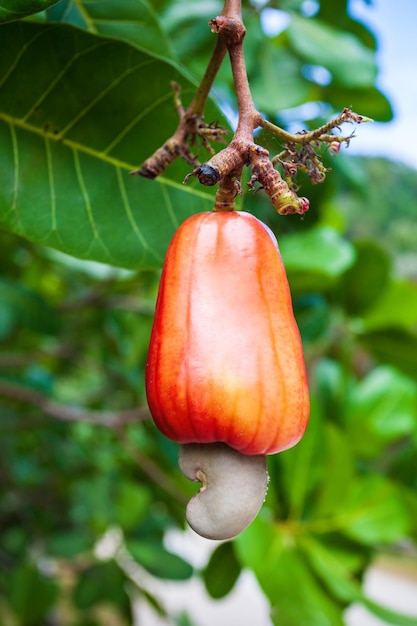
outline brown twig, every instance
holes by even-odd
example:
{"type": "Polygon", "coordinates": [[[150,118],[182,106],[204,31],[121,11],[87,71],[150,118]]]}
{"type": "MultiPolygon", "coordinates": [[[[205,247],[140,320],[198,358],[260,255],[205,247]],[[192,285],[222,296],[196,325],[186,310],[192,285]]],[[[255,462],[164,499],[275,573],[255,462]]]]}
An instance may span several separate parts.
{"type": "Polygon", "coordinates": [[[267,150],[255,144],[253,140],[253,132],[261,123],[261,115],[257,110],[252,98],[246,70],[243,48],[245,29],[236,7],[239,3],[235,2],[232,12],[233,17],[219,16],[210,22],[212,29],[224,42],[229,54],[237,97],[239,119],[235,134],[229,146],[215,155],[206,163],[196,168],[186,177],[185,182],[192,176],[196,176],[203,185],[213,185],[219,182],[219,188],[216,194],[214,210],[233,210],[235,198],[241,191],[240,181],[244,167],[250,165],[252,169],[252,177],[248,185],[250,189],[254,189],[257,182],[271,199],[273,205],[280,214],[305,213],[310,205],[305,198],[299,198],[273,166],[267,150]]]}
{"type": "Polygon", "coordinates": [[[263,118],[253,102],[246,70],[243,48],[243,42],[246,31],[242,20],[241,0],[225,0],[222,14],[209,22],[212,32],[217,34],[216,47],[195,97],[189,108],[184,109],[177,97],[176,106],[181,121],[175,134],[144,163],[141,169],[133,172],[149,178],[157,177],[177,156],[181,156],[195,169],[183,179],[185,184],[192,176],[198,177],[200,183],[207,186],[219,184],[214,209],[224,211],[233,210],[236,196],[241,192],[242,171],[245,166],[252,166],[252,178],[248,184],[250,189],[255,189],[255,183],[259,183],[259,188],[263,188],[280,214],[305,213],[309,206],[308,200],[297,196],[294,180],[299,170],[306,172],[314,184],[322,182],[328,170],[323,164],[318,152],[323,144],[328,144],[332,153],[336,155],[342,142],[348,144],[354,133],[346,137],[335,135],[331,132],[345,122],[363,123],[371,120],[346,108],[333,120],[314,130],[291,134],[263,118]],[[211,152],[209,140],[221,138],[221,129],[205,124],[202,117],[205,104],[212,84],[227,50],[229,55],[237,99],[239,117],[236,131],[229,145],[201,165],[188,148],[188,143],[198,136],[203,137],[203,145],[211,152]],[[261,127],[284,141],[284,149],[271,160],[267,151],[254,143],[254,129],[261,127]],[[273,167],[277,164],[281,166],[285,178],[273,167]]]}
{"type": "Polygon", "coordinates": [[[0,381],[0,396],[14,401],[33,405],[42,410],[44,414],[65,422],[82,422],[106,427],[114,430],[127,451],[151,480],[172,496],[182,505],[186,504],[188,500],[187,496],[179,490],[176,484],[161,470],[159,466],[140,449],[133,445],[123,432],[122,427],[130,423],[142,421],[149,419],[150,415],[147,407],[138,407],[117,412],[103,411],[93,411],[78,407],[72,407],[52,401],[35,390],[6,381],[0,381]]]}
{"type": "Polygon", "coordinates": [[[10,353],[4,352],[0,356],[0,368],[4,368],[9,370],[15,368],[25,367],[46,359],[50,359],[69,360],[75,357],[76,355],[72,346],[62,344],[55,347],[51,347],[50,349],[40,350],[40,349],[32,352],[16,353],[10,353]]]}
{"type": "Polygon", "coordinates": [[[65,422],[83,422],[103,426],[114,429],[118,428],[132,422],[142,421],[150,418],[148,409],[144,407],[137,407],[117,412],[105,411],[92,411],[84,408],[64,405],[51,400],[38,392],[27,387],[6,381],[0,381],[0,398],[3,397],[23,403],[33,405],[42,410],[45,414],[65,422]]]}

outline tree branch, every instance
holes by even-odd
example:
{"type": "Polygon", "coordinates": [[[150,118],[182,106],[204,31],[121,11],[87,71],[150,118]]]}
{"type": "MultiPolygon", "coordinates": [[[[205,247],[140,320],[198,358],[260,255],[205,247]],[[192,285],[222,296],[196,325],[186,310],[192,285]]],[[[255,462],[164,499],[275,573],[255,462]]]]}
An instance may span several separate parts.
{"type": "Polygon", "coordinates": [[[84,422],[102,426],[113,429],[123,426],[128,423],[147,420],[150,417],[148,407],[138,407],[125,410],[119,412],[103,411],[93,411],[78,407],[64,405],[51,400],[33,389],[5,381],[0,381],[0,396],[23,403],[34,405],[41,409],[45,414],[65,422],[84,422]]]}
{"type": "Polygon", "coordinates": [[[242,0],[224,0],[222,14],[209,21],[212,31],[217,34],[217,44],[199,88],[189,108],[185,109],[176,101],[176,108],[180,115],[180,123],[175,134],[143,164],[142,168],[131,173],[155,179],[175,159],[181,155],[195,169],[185,177],[184,184],[195,175],[201,184],[208,186],[219,185],[215,200],[214,211],[231,211],[235,209],[235,197],[242,192],[241,180],[244,166],[252,166],[252,176],[248,186],[253,190],[264,189],[278,213],[284,215],[294,213],[303,214],[309,209],[309,202],[306,198],[298,197],[295,179],[299,170],[307,173],[313,183],[321,183],[325,178],[328,169],[323,165],[319,151],[323,144],[328,144],[330,154],[337,154],[343,141],[348,145],[354,133],[347,137],[337,136],[330,132],[346,121],[360,123],[372,120],[345,108],[338,117],[317,129],[291,134],[263,118],[253,102],[245,64],[243,42],[246,32],[242,17],[242,0]],[[226,50],[230,58],[239,114],[237,129],[230,143],[226,148],[215,154],[208,141],[221,139],[222,129],[205,124],[203,120],[203,110],[214,79],[223,60],[226,50]],[[258,126],[285,141],[283,151],[271,160],[267,151],[254,142],[254,131],[258,126]],[[194,140],[199,135],[212,157],[201,165],[188,148],[189,142],[194,140]],[[283,175],[274,167],[276,163],[280,166],[283,175]]]}

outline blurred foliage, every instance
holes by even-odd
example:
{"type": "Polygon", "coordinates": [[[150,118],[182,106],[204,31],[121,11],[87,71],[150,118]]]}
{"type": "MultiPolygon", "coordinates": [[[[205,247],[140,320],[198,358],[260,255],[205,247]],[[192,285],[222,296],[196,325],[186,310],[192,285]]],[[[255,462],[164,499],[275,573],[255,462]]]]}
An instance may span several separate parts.
{"type": "MultiPolygon", "coordinates": [[[[216,547],[206,565],[198,568],[168,548],[167,531],[184,531],[184,504],[195,489],[177,469],[177,446],[158,434],[147,413],[143,378],[161,261],[172,232],[189,213],[210,208],[211,194],[193,183],[180,185],[187,166],[175,164],[161,181],[132,180],[126,173],[160,144],[177,124],[168,82],[179,79],[187,102],[214,46],[207,21],[222,10],[220,1],[175,0],[90,2],[63,0],[23,21],[16,19],[53,3],[10,1],[2,3],[0,34],[0,132],[3,138],[0,160],[0,481],[0,623],[5,626],[92,626],[133,624],[133,605],[146,602],[166,623],[194,626],[188,614],[168,615],[162,592],[155,592],[155,581],[201,578],[211,598],[220,599],[230,593],[244,568],[250,568],[271,605],[271,622],[283,626],[343,626],[345,609],[358,601],[387,624],[417,625],[417,618],[398,614],[366,597],[362,584],[365,571],[380,553],[399,559],[415,557],[417,534],[417,300],[414,207],[417,175],[400,165],[378,159],[326,158],[333,171],[319,188],[299,180],[313,207],[305,218],[276,216],[262,193],[244,195],[242,206],[266,221],[278,235],[287,270],[308,364],[312,406],[310,426],[302,442],[293,449],[269,458],[271,481],[267,500],[259,517],[239,538],[216,547]]],[[[258,105],[272,119],[291,128],[318,124],[346,105],[380,121],[391,119],[390,104],[376,86],[375,38],[365,26],[351,18],[346,1],[320,0],[311,16],[302,0],[284,0],[261,7],[244,4],[248,71],[258,105]],[[261,27],[276,8],[287,13],[287,26],[275,37],[265,37],[261,27]]],[[[209,115],[223,117],[220,108],[233,111],[235,102],[227,62],[220,73],[209,115]]],[[[280,148],[263,134],[258,138],[274,153],[280,148]]]]}
{"type": "Polygon", "coordinates": [[[380,158],[366,159],[357,158],[355,159],[346,159],[349,170],[346,177],[342,176],[337,194],[337,204],[339,212],[344,216],[348,234],[356,239],[377,239],[387,249],[394,254],[398,268],[416,277],[416,257],[414,257],[414,271],[411,263],[406,265],[407,258],[411,261],[416,251],[417,231],[417,221],[415,217],[415,192],[417,185],[417,174],[415,170],[406,167],[402,164],[380,158]],[[386,190],[392,190],[389,194],[386,190]]]}

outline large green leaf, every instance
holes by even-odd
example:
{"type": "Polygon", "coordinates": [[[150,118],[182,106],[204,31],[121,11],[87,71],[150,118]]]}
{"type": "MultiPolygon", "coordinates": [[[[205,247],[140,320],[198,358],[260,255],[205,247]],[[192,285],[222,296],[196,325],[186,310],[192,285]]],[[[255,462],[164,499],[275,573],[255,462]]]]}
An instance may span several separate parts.
{"type": "Polygon", "coordinates": [[[0,9],[0,22],[7,22],[20,19],[24,17],[44,10],[57,2],[57,0],[1,0],[0,9]]]}
{"type": "Polygon", "coordinates": [[[174,56],[167,38],[159,22],[158,17],[151,4],[146,0],[116,0],[104,2],[100,0],[79,1],[71,0],[62,0],[47,12],[47,20],[51,22],[65,22],[92,32],[124,40],[148,52],[170,57],[174,56]]]}
{"type": "Polygon", "coordinates": [[[341,607],[330,598],[309,568],[303,556],[299,551],[294,537],[281,531],[278,527],[264,521],[259,517],[236,540],[236,548],[242,564],[252,569],[271,604],[273,624],[292,626],[306,625],[311,626],[343,626],[341,607]]]}
{"type": "Polygon", "coordinates": [[[186,169],[173,169],[176,180],[170,182],[167,177],[152,181],[128,176],[128,171],[140,164],[175,130],[177,123],[170,85],[172,80],[182,83],[185,96],[195,90],[173,65],[143,53],[127,44],[95,36],[65,25],[45,25],[17,22],[2,27],[0,42],[0,181],[0,227],[75,256],[132,268],[159,266],[170,238],[181,221],[194,212],[212,209],[212,199],[208,192],[196,188],[197,181],[185,188],[180,182],[186,169]]]}

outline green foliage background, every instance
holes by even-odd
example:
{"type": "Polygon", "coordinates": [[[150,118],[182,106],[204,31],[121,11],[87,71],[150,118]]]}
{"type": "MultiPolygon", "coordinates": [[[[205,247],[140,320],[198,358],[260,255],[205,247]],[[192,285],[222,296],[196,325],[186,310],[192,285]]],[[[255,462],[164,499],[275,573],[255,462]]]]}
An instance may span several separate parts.
{"type": "MultiPolygon", "coordinates": [[[[152,593],[147,575],[172,581],[200,577],[213,599],[229,594],[244,567],[252,570],[270,603],[272,623],[282,626],[343,626],[345,609],[359,601],[386,624],[417,625],[417,618],[396,613],[366,598],[362,584],[364,572],[379,554],[404,562],[415,560],[417,531],[417,299],[415,195],[417,175],[398,164],[379,160],[323,156],[332,171],[323,185],[314,188],[301,178],[302,194],[310,197],[312,209],[304,218],[277,216],[262,194],[244,193],[241,205],[268,223],[277,234],[288,274],[308,364],[312,404],[310,426],[302,442],[293,449],[268,459],[271,482],[267,501],[257,520],[236,540],[218,546],[206,566],[200,570],[166,548],[166,531],[185,529],[184,504],[195,489],[177,470],[177,446],[157,433],[147,412],[143,381],[146,355],[161,264],[172,233],[189,214],[211,208],[213,190],[181,182],[190,168],[178,161],[156,182],[128,175],[174,131],[177,121],[169,82],[180,82],[185,105],[191,99],[214,43],[207,21],[221,11],[221,3],[186,0],[43,1],[3,0],[0,4],[0,474],[0,624],[7,626],[89,626],[133,624],[132,604],[139,597],[172,624],[193,625],[189,615],[167,615],[163,599],[152,593]],[[96,545],[110,531],[115,549],[105,558],[96,545]]],[[[321,123],[345,106],[382,122],[392,118],[389,102],[376,88],[375,37],[349,16],[346,1],[321,0],[317,15],[306,18],[301,0],[283,0],[267,4],[290,12],[290,26],[275,38],[266,38],[261,29],[259,9],[245,3],[246,49],[250,82],[260,110],[281,125],[298,124],[300,129],[321,123]],[[323,86],[314,80],[314,67],[325,67],[332,80],[323,86]]],[[[223,65],[205,118],[227,124],[221,109],[236,109],[228,63],[223,65]]],[[[257,139],[275,153],[280,149],[276,141],[262,134],[257,139]]]]}

